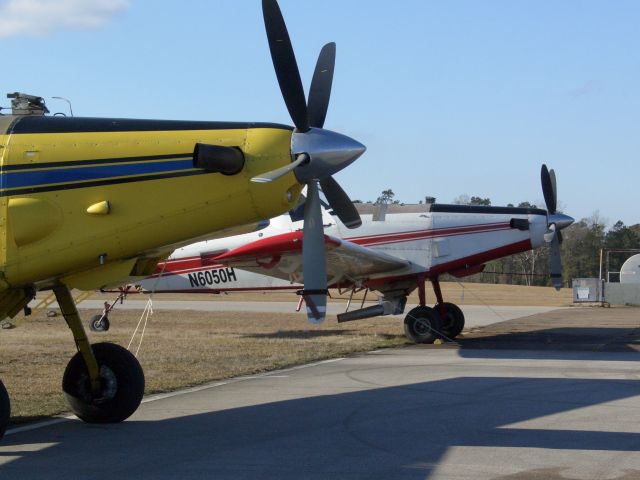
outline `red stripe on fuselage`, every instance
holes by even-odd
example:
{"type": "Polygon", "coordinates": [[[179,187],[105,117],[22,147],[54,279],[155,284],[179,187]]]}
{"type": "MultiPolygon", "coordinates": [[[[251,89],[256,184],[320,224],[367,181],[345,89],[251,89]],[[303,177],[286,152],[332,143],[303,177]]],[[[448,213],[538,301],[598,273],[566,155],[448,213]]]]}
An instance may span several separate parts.
{"type": "Polygon", "coordinates": [[[481,233],[489,233],[494,231],[507,230],[511,229],[510,223],[495,223],[491,224],[481,224],[469,226],[451,227],[445,228],[386,234],[358,237],[344,238],[350,242],[365,246],[379,245],[391,243],[396,243],[412,241],[431,238],[436,238],[446,236],[454,236],[481,233]]]}

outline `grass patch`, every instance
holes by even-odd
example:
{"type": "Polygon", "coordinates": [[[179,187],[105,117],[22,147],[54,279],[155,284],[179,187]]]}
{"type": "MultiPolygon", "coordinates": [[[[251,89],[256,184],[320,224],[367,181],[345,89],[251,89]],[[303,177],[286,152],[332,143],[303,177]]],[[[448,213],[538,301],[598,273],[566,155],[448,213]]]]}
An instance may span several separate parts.
{"type": "MultiPolygon", "coordinates": [[[[373,349],[406,345],[400,319],[382,318],[342,325],[330,319],[321,325],[308,324],[302,314],[267,314],[179,311],[157,311],[150,319],[138,357],[146,375],[146,394],[164,392],[232,377],[257,373],[373,349]]],[[[75,352],[75,346],[70,332],[61,316],[49,318],[42,311],[18,328],[0,331],[0,376],[11,396],[13,425],[69,412],[61,387],[62,376],[68,361],[75,352]]],[[[110,317],[111,329],[105,333],[89,332],[91,343],[107,341],[127,346],[140,316],[140,311],[115,310],[110,317]]],[[[81,310],[82,319],[88,319],[98,311],[81,310]]],[[[138,344],[135,340],[130,349],[135,352],[138,344]]]]}

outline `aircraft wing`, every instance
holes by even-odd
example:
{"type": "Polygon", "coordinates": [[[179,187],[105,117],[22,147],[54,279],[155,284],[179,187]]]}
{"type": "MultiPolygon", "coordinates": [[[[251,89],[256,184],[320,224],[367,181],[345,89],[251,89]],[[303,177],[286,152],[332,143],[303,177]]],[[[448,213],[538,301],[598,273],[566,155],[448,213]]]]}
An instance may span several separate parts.
{"type": "MultiPolygon", "coordinates": [[[[294,283],[302,283],[302,251],[303,233],[299,231],[264,238],[212,258],[212,262],[288,280],[294,283]]],[[[410,266],[408,261],[338,238],[325,235],[324,240],[326,252],[327,272],[328,281],[330,286],[344,285],[368,278],[372,275],[394,271],[410,266]]]]}

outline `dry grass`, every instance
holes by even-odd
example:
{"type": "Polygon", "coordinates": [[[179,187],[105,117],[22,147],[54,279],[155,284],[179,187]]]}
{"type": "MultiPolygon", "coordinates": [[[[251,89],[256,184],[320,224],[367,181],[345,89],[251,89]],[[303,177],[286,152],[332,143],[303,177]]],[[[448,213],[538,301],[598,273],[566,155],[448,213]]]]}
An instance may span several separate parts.
{"type": "MultiPolygon", "coordinates": [[[[267,314],[260,317],[247,313],[222,313],[157,311],[150,319],[139,354],[139,359],[145,371],[148,393],[167,391],[219,379],[260,372],[371,349],[402,345],[406,343],[398,320],[379,319],[348,325],[329,323],[319,326],[307,324],[300,314],[267,314]]],[[[12,422],[17,423],[67,412],[67,407],[61,389],[61,381],[65,366],[75,350],[71,335],[62,317],[47,318],[42,312],[18,328],[0,332],[1,352],[0,375],[12,398],[12,422]]],[[[105,333],[89,333],[92,342],[108,341],[127,346],[142,312],[119,310],[111,315],[111,329],[105,333]]],[[[83,310],[82,315],[87,319],[97,311],[83,310]]],[[[135,351],[137,341],[130,348],[135,351]]]]}
{"type": "MultiPolygon", "coordinates": [[[[516,285],[505,285],[474,283],[443,282],[441,286],[443,294],[445,300],[461,305],[474,305],[478,304],[500,306],[568,306],[572,304],[572,291],[569,287],[558,291],[551,287],[528,287],[516,285]]],[[[409,297],[409,304],[418,302],[417,292],[409,297]]],[[[429,293],[427,303],[435,301],[433,293],[429,293]]]]}
{"type": "MultiPolygon", "coordinates": [[[[263,314],[258,318],[252,313],[214,313],[187,311],[156,311],[149,323],[139,356],[146,375],[147,393],[167,391],[229,377],[260,372],[361,351],[406,344],[401,323],[397,318],[379,318],[340,325],[331,318],[319,326],[308,324],[302,314],[263,314]]],[[[66,364],[75,351],[71,335],[62,317],[47,318],[42,311],[18,328],[0,331],[0,375],[12,398],[12,421],[16,423],[67,412],[67,407],[61,389],[61,380],[66,364]]],[[[551,288],[446,283],[442,285],[445,299],[460,304],[523,305],[568,305],[572,301],[569,288],[557,293],[551,288]]],[[[117,309],[111,316],[111,330],[106,333],[89,333],[92,342],[109,341],[127,346],[142,312],[117,309]]],[[[297,301],[292,291],[267,294],[258,293],[225,295],[213,298],[207,295],[156,295],[155,300],[178,299],[198,301],[223,300],[297,301]]],[[[85,320],[99,311],[82,310],[81,314],[85,320]]],[[[114,294],[95,294],[94,298],[114,299],[114,294]]],[[[409,306],[418,302],[414,294],[409,300],[409,306]]],[[[428,303],[434,303],[432,292],[428,297],[428,303]]],[[[336,298],[332,301],[345,302],[344,298],[336,298]]]]}

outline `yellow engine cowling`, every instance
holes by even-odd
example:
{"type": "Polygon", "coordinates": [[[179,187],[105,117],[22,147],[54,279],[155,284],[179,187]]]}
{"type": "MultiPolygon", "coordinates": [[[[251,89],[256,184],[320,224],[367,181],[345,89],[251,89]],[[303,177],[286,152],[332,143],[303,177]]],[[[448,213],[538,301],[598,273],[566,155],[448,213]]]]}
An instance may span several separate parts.
{"type": "Polygon", "coordinates": [[[247,232],[259,221],[278,215],[295,205],[302,187],[291,173],[271,184],[250,183],[250,178],[290,162],[291,129],[285,128],[252,126],[243,129],[176,130],[52,133],[35,132],[21,133],[11,127],[0,138],[3,182],[0,186],[0,269],[7,287],[50,286],[64,278],[73,286],[89,289],[117,282],[121,277],[134,276],[141,261],[159,257],[177,246],[202,238],[212,238],[247,232]],[[236,176],[196,171],[189,162],[196,143],[232,146],[242,150],[245,160],[244,168],[236,176]],[[184,161],[184,169],[170,171],[163,177],[162,168],[184,161]],[[154,179],[135,170],[148,169],[153,164],[159,173],[154,179]],[[130,167],[132,175],[122,174],[130,167]]]}

